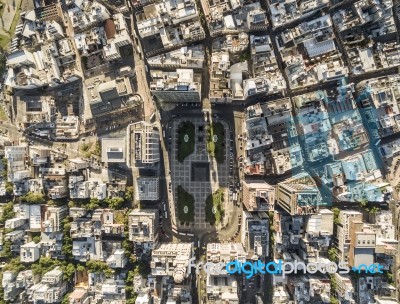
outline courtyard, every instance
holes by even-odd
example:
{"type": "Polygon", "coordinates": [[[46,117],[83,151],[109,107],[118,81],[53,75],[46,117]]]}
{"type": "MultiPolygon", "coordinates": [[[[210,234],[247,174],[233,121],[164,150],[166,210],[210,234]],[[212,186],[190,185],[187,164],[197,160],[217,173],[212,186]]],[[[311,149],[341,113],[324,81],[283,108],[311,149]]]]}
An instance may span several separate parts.
{"type": "MultiPolygon", "coordinates": [[[[206,202],[208,197],[212,194],[220,190],[228,187],[229,177],[229,162],[226,161],[228,158],[229,147],[217,151],[222,154],[218,160],[208,152],[207,132],[210,127],[202,118],[194,118],[189,122],[183,119],[174,121],[171,143],[171,176],[172,188],[174,192],[177,220],[177,224],[183,228],[207,229],[213,226],[207,219],[206,210],[206,202]],[[178,195],[183,196],[177,192],[179,186],[185,190],[194,200],[194,222],[182,220],[182,214],[181,209],[183,205],[178,199],[178,195]]],[[[223,120],[216,123],[220,137],[221,143],[229,143],[229,127],[223,120]]]]}

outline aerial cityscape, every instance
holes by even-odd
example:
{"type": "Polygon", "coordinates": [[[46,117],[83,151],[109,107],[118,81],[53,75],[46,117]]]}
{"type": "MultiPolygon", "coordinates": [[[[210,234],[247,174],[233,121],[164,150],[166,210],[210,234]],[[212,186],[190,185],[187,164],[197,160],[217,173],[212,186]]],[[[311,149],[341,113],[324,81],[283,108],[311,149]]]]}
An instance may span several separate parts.
{"type": "Polygon", "coordinates": [[[393,304],[400,303],[400,262],[399,247],[400,217],[400,0],[0,0],[0,304],[393,304]]]}

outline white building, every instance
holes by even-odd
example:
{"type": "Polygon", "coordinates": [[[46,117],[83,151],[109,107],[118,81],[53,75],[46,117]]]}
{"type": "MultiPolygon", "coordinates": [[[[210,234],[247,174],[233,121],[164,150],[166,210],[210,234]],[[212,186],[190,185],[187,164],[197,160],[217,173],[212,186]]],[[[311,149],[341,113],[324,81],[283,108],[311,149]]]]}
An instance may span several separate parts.
{"type": "Polygon", "coordinates": [[[124,163],[126,158],[126,146],[125,141],[124,139],[114,138],[103,138],[101,142],[102,144],[102,162],[107,163],[124,163]]]}
{"type": "Polygon", "coordinates": [[[137,178],[136,178],[134,183],[135,187],[135,199],[141,201],[155,201],[159,199],[159,178],[157,177],[150,177],[142,176],[137,178]]]}
{"type": "Polygon", "coordinates": [[[26,263],[32,263],[40,259],[40,244],[37,244],[33,242],[31,242],[21,246],[20,253],[20,258],[21,262],[26,263]]]}
{"type": "Polygon", "coordinates": [[[11,218],[13,219],[6,220],[5,223],[5,228],[8,229],[14,229],[22,226],[26,223],[26,219],[20,218],[11,218]]]}
{"type": "Polygon", "coordinates": [[[142,121],[129,125],[127,128],[128,149],[127,154],[127,165],[131,167],[141,167],[152,166],[156,164],[160,161],[160,134],[158,129],[152,124],[142,121]]]}
{"type": "Polygon", "coordinates": [[[55,232],[62,231],[63,227],[62,220],[67,217],[68,213],[68,207],[66,206],[55,207],[53,206],[45,206],[44,209],[44,218],[42,226],[44,232],[55,232]]]}
{"type": "Polygon", "coordinates": [[[191,69],[176,69],[176,72],[166,72],[154,70],[151,71],[152,82],[150,84],[150,91],[160,102],[173,102],[178,103],[182,102],[193,103],[199,103],[201,100],[201,75],[196,73],[191,69]]]}
{"type": "Polygon", "coordinates": [[[248,254],[248,257],[251,258],[257,257],[259,258],[263,257],[267,257],[269,253],[269,218],[266,212],[251,213],[247,211],[243,211],[243,216],[241,232],[242,236],[241,238],[243,246],[248,254]]]}
{"type": "Polygon", "coordinates": [[[111,255],[107,258],[106,263],[112,268],[124,268],[128,261],[128,259],[126,255],[125,256],[125,251],[122,249],[118,249],[111,255]]]}
{"type": "Polygon", "coordinates": [[[56,268],[44,274],[40,283],[35,285],[31,287],[32,296],[32,300],[36,303],[42,303],[55,304],[60,302],[65,294],[67,290],[67,285],[63,278],[63,271],[60,270],[58,266],[56,268]]]}
{"type": "Polygon", "coordinates": [[[194,255],[193,249],[193,243],[161,243],[154,249],[152,253],[151,268],[153,276],[168,276],[173,277],[174,281],[178,284],[182,283],[185,279],[189,277],[188,269],[189,261],[194,255]]]}
{"type": "Polygon", "coordinates": [[[129,215],[129,240],[134,242],[136,247],[140,247],[146,252],[152,250],[158,244],[159,222],[159,213],[158,209],[136,209],[131,211],[129,215]]]}
{"type": "Polygon", "coordinates": [[[107,45],[104,46],[103,50],[104,58],[107,60],[116,60],[121,59],[121,56],[119,48],[123,46],[130,45],[131,41],[127,25],[124,17],[122,13],[118,13],[113,15],[113,19],[109,19],[105,21],[104,28],[107,40],[107,45]]]}
{"type": "Polygon", "coordinates": [[[7,160],[7,181],[15,183],[15,182],[19,182],[27,178],[30,178],[30,172],[27,167],[28,153],[28,147],[24,146],[6,146],[4,150],[5,150],[5,157],[7,160]]]}

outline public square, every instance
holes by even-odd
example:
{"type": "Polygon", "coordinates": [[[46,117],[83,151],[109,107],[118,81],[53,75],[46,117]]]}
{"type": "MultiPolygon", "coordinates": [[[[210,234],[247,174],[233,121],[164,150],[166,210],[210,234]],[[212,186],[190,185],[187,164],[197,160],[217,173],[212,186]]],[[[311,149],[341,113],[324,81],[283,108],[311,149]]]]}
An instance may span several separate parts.
{"type": "MultiPolygon", "coordinates": [[[[224,138],[225,146],[225,161],[222,163],[217,163],[216,159],[210,156],[207,150],[206,128],[207,124],[204,119],[196,118],[189,121],[195,125],[195,143],[194,152],[181,162],[177,161],[178,147],[178,129],[179,125],[188,119],[181,119],[173,121],[172,144],[170,156],[172,167],[171,165],[172,188],[174,192],[175,200],[175,208],[177,208],[176,196],[176,188],[180,185],[189,193],[194,197],[195,203],[194,223],[192,224],[195,229],[207,229],[211,227],[206,220],[206,200],[209,195],[221,188],[227,188],[229,179],[229,129],[227,124],[223,121],[219,121],[225,128],[224,138]]],[[[178,219],[176,224],[180,224],[178,219]]]]}

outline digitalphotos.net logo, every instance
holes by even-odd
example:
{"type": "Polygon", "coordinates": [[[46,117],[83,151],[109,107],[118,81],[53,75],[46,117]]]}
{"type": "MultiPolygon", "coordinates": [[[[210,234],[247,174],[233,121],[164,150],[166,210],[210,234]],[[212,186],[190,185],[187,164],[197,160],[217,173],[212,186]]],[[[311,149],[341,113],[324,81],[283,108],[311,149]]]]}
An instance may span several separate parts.
{"type": "Polygon", "coordinates": [[[368,265],[362,264],[357,267],[350,268],[348,263],[342,262],[336,263],[332,262],[328,263],[323,263],[319,262],[315,263],[291,262],[283,262],[282,260],[266,263],[266,264],[259,260],[252,262],[242,262],[235,260],[228,263],[214,263],[210,262],[204,263],[203,262],[195,263],[195,259],[193,258],[190,260],[188,272],[190,273],[193,266],[196,270],[197,275],[203,269],[206,273],[211,275],[238,274],[245,274],[247,279],[252,277],[257,274],[265,274],[280,275],[284,276],[290,274],[313,274],[318,272],[332,274],[336,273],[343,274],[347,274],[351,272],[370,274],[382,273],[383,266],[377,263],[368,265]]]}

